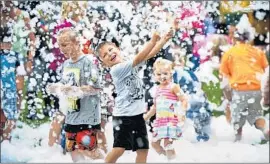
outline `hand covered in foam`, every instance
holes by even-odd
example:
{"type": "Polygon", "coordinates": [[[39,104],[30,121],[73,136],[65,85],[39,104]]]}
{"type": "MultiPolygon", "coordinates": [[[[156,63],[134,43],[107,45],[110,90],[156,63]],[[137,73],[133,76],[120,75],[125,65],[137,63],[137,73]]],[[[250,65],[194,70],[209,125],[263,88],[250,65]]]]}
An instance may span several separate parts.
{"type": "Polygon", "coordinates": [[[155,43],[160,40],[161,36],[160,38],[160,33],[156,32],[154,32],[152,36],[151,41],[155,42],[155,43]]]}

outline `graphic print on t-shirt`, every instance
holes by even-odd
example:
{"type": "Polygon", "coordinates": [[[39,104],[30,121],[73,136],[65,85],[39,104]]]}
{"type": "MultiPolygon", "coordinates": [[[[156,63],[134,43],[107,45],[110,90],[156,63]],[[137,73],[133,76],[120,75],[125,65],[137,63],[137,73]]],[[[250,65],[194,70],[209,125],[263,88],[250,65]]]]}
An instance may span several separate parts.
{"type": "Polygon", "coordinates": [[[125,88],[128,92],[129,98],[128,96],[128,101],[132,103],[133,102],[136,100],[138,100],[142,99],[144,94],[142,86],[142,82],[139,79],[135,74],[132,74],[126,78],[125,81],[125,88]]]}
{"type": "MultiPolygon", "coordinates": [[[[64,85],[69,86],[79,86],[80,73],[80,69],[76,68],[64,68],[63,75],[63,81],[64,85]]],[[[79,112],[80,108],[80,99],[79,99],[76,97],[68,97],[68,112],[79,112]]]]}

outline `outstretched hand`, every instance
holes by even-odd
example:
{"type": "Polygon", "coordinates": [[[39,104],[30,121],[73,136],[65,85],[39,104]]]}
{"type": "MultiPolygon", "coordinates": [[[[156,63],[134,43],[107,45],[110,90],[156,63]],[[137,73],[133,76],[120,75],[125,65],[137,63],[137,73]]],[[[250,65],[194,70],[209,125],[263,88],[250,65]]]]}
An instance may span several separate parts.
{"type": "Polygon", "coordinates": [[[159,33],[158,32],[154,32],[151,39],[153,42],[156,42],[160,40],[160,38],[161,38],[159,33]]]}
{"type": "Polygon", "coordinates": [[[84,86],[80,87],[83,92],[95,92],[96,91],[92,86],[86,85],[88,86],[84,86]]]}
{"type": "Polygon", "coordinates": [[[48,93],[53,94],[55,94],[57,92],[57,88],[58,89],[62,86],[58,83],[51,83],[49,84],[48,84],[46,89],[48,93]]]}
{"type": "Polygon", "coordinates": [[[165,34],[164,39],[167,41],[172,38],[174,34],[174,30],[172,26],[169,31],[165,34]]]}
{"type": "Polygon", "coordinates": [[[61,86],[60,91],[61,89],[61,92],[65,93],[63,94],[67,94],[72,91],[73,91],[73,87],[71,86],[61,86]]]}

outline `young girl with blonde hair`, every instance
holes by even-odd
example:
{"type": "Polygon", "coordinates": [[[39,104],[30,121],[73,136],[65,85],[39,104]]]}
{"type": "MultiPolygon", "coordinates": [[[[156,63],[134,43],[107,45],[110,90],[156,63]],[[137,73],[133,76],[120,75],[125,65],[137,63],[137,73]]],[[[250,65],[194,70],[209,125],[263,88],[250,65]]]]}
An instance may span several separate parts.
{"type": "Polygon", "coordinates": [[[156,120],[154,121],[153,138],[152,145],[154,149],[155,149],[157,153],[166,155],[169,160],[175,158],[175,151],[173,147],[172,148],[173,141],[180,138],[182,134],[181,127],[181,123],[185,118],[185,111],[187,108],[187,103],[186,99],[178,85],[172,82],[173,68],[173,63],[169,60],[158,58],[154,64],[154,74],[156,79],[159,83],[156,89],[154,100],[154,104],[151,109],[148,113],[144,115],[144,119],[147,120],[156,113],[156,120]],[[160,146],[161,140],[164,140],[164,147],[160,146]]]}

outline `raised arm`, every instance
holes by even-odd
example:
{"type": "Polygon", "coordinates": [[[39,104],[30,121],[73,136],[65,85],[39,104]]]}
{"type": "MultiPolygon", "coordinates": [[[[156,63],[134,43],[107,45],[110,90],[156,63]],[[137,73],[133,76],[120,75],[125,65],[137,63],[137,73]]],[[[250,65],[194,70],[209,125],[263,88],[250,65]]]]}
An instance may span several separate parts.
{"type": "Polygon", "coordinates": [[[145,46],[136,56],[133,61],[133,65],[132,66],[134,67],[142,62],[146,60],[146,58],[148,55],[152,50],[155,46],[157,42],[160,38],[159,34],[156,32],[155,32],[152,37],[151,39],[145,46]]]}
{"type": "Polygon", "coordinates": [[[169,32],[158,41],[157,43],[148,55],[146,56],[145,61],[155,56],[168,41],[172,38],[173,34],[173,28],[171,28],[169,32]]]}

